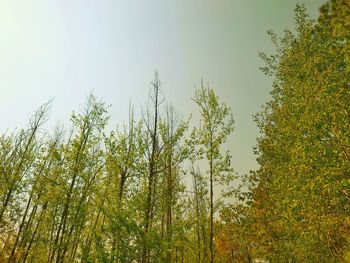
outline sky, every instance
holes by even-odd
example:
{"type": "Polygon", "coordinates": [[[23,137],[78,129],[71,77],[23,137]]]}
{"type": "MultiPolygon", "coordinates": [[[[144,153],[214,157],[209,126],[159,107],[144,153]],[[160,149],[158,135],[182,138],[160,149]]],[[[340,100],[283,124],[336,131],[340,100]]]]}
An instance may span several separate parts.
{"type": "MultiPolygon", "coordinates": [[[[113,0],[21,0],[0,0],[0,132],[6,132],[26,126],[30,115],[42,104],[53,98],[51,116],[47,130],[58,122],[68,123],[71,112],[82,108],[87,95],[91,92],[111,106],[110,130],[128,119],[129,101],[135,106],[135,111],[139,111],[146,103],[151,81],[157,69],[162,83],[162,89],[167,101],[172,103],[179,113],[186,119],[193,112],[192,123],[198,123],[197,109],[191,98],[202,79],[212,87],[220,99],[231,107],[235,121],[235,129],[226,146],[232,153],[232,164],[239,175],[258,168],[253,151],[259,132],[252,117],[270,97],[271,81],[258,68],[264,65],[257,55],[260,50],[270,55],[275,51],[266,31],[271,29],[280,34],[285,28],[294,29],[293,10],[298,1],[290,0],[173,0],[131,0],[125,1],[113,0]]],[[[304,0],[310,16],[316,18],[323,0],[304,0]]]]}

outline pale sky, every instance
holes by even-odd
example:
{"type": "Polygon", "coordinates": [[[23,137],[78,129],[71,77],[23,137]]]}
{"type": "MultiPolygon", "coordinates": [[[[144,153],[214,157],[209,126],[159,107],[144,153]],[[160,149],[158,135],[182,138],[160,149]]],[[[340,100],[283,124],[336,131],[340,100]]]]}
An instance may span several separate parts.
{"type": "MultiPolygon", "coordinates": [[[[159,71],[164,93],[168,101],[173,103],[178,112],[185,117],[197,110],[191,99],[195,86],[199,85],[202,77],[214,89],[219,97],[232,108],[236,128],[227,145],[233,156],[232,163],[236,171],[241,174],[257,168],[252,148],[256,143],[258,131],[252,117],[269,98],[272,82],[258,68],[264,64],[257,56],[257,51],[273,52],[273,47],[266,32],[270,28],[281,34],[285,27],[293,28],[293,9],[298,1],[290,0],[173,0],[129,0],[125,1],[111,0],[31,0],[0,0],[0,132],[26,126],[30,115],[43,103],[53,98],[50,126],[59,121],[67,124],[71,112],[82,107],[87,94],[91,92],[111,105],[111,128],[127,120],[129,100],[134,104],[137,112],[145,103],[155,68],[159,71]]],[[[303,1],[312,17],[317,17],[319,6],[326,1],[316,0],[303,1]]],[[[194,123],[198,115],[194,114],[194,123]]]]}

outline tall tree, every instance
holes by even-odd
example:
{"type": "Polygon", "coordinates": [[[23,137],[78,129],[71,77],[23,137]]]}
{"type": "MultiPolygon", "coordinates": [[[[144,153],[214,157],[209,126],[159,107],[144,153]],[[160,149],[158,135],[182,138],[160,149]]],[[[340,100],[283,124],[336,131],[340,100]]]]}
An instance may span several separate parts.
{"type": "Polygon", "coordinates": [[[56,217],[59,218],[58,225],[54,232],[53,247],[49,254],[48,261],[58,263],[65,262],[67,253],[73,252],[74,246],[72,243],[72,238],[78,241],[84,224],[86,219],[87,208],[91,199],[92,187],[101,175],[104,164],[103,156],[101,146],[103,131],[108,119],[104,103],[100,102],[92,95],[90,95],[85,108],[82,113],[72,115],[73,133],[71,140],[69,140],[64,150],[65,160],[63,164],[67,172],[64,176],[63,181],[63,199],[56,217]]]}
{"type": "Polygon", "coordinates": [[[147,186],[144,215],[144,225],[142,257],[141,263],[145,263],[150,261],[150,251],[149,247],[150,229],[151,231],[154,215],[154,208],[156,197],[156,186],[159,175],[158,171],[159,165],[159,159],[163,148],[160,145],[159,131],[160,113],[160,107],[165,99],[161,95],[161,83],[157,72],[154,79],[151,83],[152,87],[149,96],[149,102],[150,104],[143,116],[144,124],[146,128],[144,135],[144,139],[146,143],[146,149],[145,153],[147,164],[146,182],[147,186]]]}
{"type": "Polygon", "coordinates": [[[199,153],[203,154],[208,163],[210,206],[210,236],[209,240],[210,258],[210,262],[214,263],[214,200],[214,184],[228,185],[233,178],[233,172],[230,163],[230,157],[229,152],[222,154],[221,152],[221,148],[234,128],[234,120],[230,108],[225,104],[219,102],[219,98],[215,95],[214,91],[208,87],[205,88],[202,81],[200,89],[196,89],[193,99],[200,109],[201,121],[199,128],[194,130],[194,136],[196,144],[199,146],[199,153]]]}
{"type": "Polygon", "coordinates": [[[167,105],[165,112],[165,116],[160,123],[160,137],[163,143],[164,150],[162,156],[163,176],[163,193],[165,221],[165,236],[167,244],[167,252],[166,261],[171,263],[172,261],[173,227],[173,220],[174,208],[179,202],[177,194],[181,191],[180,173],[181,165],[187,156],[188,149],[185,146],[183,140],[184,134],[188,128],[188,122],[182,121],[172,105],[167,105]]]}
{"type": "Polygon", "coordinates": [[[253,209],[260,212],[254,216],[256,221],[265,222],[266,234],[261,240],[266,240],[270,251],[264,255],[274,261],[285,262],[289,260],[300,262],[345,262],[349,260],[349,220],[350,210],[347,204],[349,200],[349,145],[350,137],[349,114],[350,110],[349,75],[349,52],[350,48],[349,35],[350,13],[349,2],[344,0],[332,0],[322,6],[319,21],[314,21],[308,17],[304,6],[298,5],[296,9],[296,33],[294,34],[287,30],[281,39],[273,33],[269,32],[277,49],[276,54],[269,56],[261,54],[267,65],[263,69],[266,74],[274,77],[272,100],[265,105],[264,109],[257,117],[262,136],[258,142],[258,161],[261,167],[254,176],[258,186],[253,190],[253,209]]]}

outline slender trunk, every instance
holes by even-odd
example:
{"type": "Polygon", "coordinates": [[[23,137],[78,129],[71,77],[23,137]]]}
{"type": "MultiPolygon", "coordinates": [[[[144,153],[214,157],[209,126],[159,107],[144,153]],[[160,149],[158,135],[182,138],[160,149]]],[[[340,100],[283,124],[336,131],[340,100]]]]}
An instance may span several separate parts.
{"type": "MultiPolygon", "coordinates": [[[[13,178],[17,178],[17,180],[11,182],[9,189],[6,195],[6,198],[0,211],[0,224],[1,224],[6,209],[10,201],[17,184],[21,181],[24,175],[19,176],[20,174],[21,169],[25,162],[25,158],[24,158],[30,149],[30,146],[34,140],[36,132],[39,127],[39,124],[35,123],[34,127],[33,127],[30,135],[26,144],[23,152],[20,157],[20,161],[18,165],[15,169],[15,171],[12,175],[13,178]]],[[[38,117],[39,122],[43,115],[38,117]]]]}
{"type": "Polygon", "coordinates": [[[158,129],[159,107],[160,103],[159,102],[160,82],[157,73],[153,82],[152,83],[154,93],[152,98],[154,111],[154,115],[153,116],[154,120],[153,127],[149,127],[151,126],[149,122],[145,124],[147,124],[148,131],[151,137],[151,153],[148,160],[149,164],[148,169],[148,179],[147,194],[145,210],[145,226],[143,234],[143,243],[141,263],[149,262],[150,258],[149,259],[150,253],[147,242],[149,231],[151,229],[153,214],[153,205],[155,192],[156,172],[157,160],[158,140],[158,129]]]}
{"type": "Polygon", "coordinates": [[[26,218],[28,213],[32,198],[33,192],[31,192],[31,194],[27,202],[26,208],[22,218],[22,220],[19,227],[13,247],[10,255],[9,262],[10,263],[15,261],[15,257],[14,257],[19,240],[22,233],[22,230],[25,223],[26,218]]]}
{"type": "MultiPolygon", "coordinates": [[[[148,250],[146,242],[147,242],[149,229],[150,223],[151,211],[151,207],[153,191],[152,192],[153,186],[153,172],[151,172],[149,177],[148,184],[148,190],[146,203],[145,216],[145,227],[143,241],[144,242],[142,252],[142,263],[146,263],[148,260],[148,250]]],[[[150,168],[151,171],[154,168],[150,168]]]]}
{"type": "MultiPolygon", "coordinates": [[[[92,177],[85,187],[85,188],[82,192],[82,194],[75,212],[74,217],[72,221],[72,223],[66,239],[69,240],[71,239],[73,232],[76,228],[77,235],[75,236],[79,236],[82,228],[84,224],[85,217],[85,213],[84,215],[80,222],[78,220],[78,216],[80,212],[83,205],[88,206],[89,204],[89,199],[88,199],[90,187],[94,182],[97,175],[100,169],[98,169],[93,175],[92,177]]],[[[68,248],[69,243],[67,241],[65,245],[64,243],[64,248],[62,254],[62,259],[64,259],[68,248]]]]}
{"type": "Polygon", "coordinates": [[[213,215],[214,213],[213,208],[214,210],[213,203],[213,163],[213,159],[212,152],[213,154],[212,143],[213,145],[212,138],[211,137],[210,146],[210,188],[210,262],[212,263],[214,262],[214,258],[213,239],[213,215]]]}
{"type": "Polygon", "coordinates": [[[172,233],[172,177],[171,154],[168,161],[168,167],[167,186],[167,229],[167,239],[169,246],[168,244],[167,253],[167,262],[171,263],[172,261],[172,255],[171,251],[172,251],[171,245],[172,233]]]}
{"type": "MultiPolygon", "coordinates": [[[[102,210],[103,207],[106,200],[107,192],[108,187],[110,182],[110,178],[109,176],[107,185],[105,188],[103,196],[104,197],[98,207],[98,212],[95,220],[88,235],[86,243],[87,245],[87,250],[90,254],[90,250],[93,236],[95,234],[98,223],[102,210]]],[[[73,260],[76,252],[76,248],[74,252],[73,258],[73,260]]],[[[89,254],[85,256],[88,257],[89,255],[89,254]]],[[[103,232],[102,229],[101,232],[103,232]]],[[[102,224],[103,226],[103,221],[102,224]]],[[[84,262],[84,259],[83,260],[84,262]]]]}
{"type": "Polygon", "coordinates": [[[200,218],[199,201],[199,197],[197,181],[196,175],[194,170],[192,167],[193,179],[194,188],[195,200],[196,220],[197,226],[196,230],[197,232],[197,263],[200,263],[201,261],[201,246],[200,227],[200,218]]]}
{"type": "Polygon", "coordinates": [[[54,258],[56,250],[57,245],[58,245],[58,249],[56,259],[56,263],[60,263],[60,256],[62,248],[63,241],[66,229],[66,226],[69,209],[70,204],[71,200],[71,197],[75,183],[76,178],[75,174],[70,185],[69,191],[67,195],[65,203],[60,222],[59,226],[54,243],[54,247],[52,255],[52,257],[49,262],[51,262],[54,258]]]}
{"type": "Polygon", "coordinates": [[[0,211],[0,223],[1,223],[6,209],[8,205],[12,195],[13,189],[9,189],[6,195],[5,201],[3,203],[2,207],[0,211]]]}
{"type": "Polygon", "coordinates": [[[53,217],[52,215],[53,221],[51,226],[50,237],[50,242],[49,251],[48,255],[47,262],[51,262],[51,258],[52,258],[55,251],[54,241],[55,237],[55,219],[57,215],[59,207],[56,205],[54,210],[53,217]]]}
{"type": "MultiPolygon", "coordinates": [[[[127,173],[125,170],[121,173],[120,182],[120,183],[118,195],[117,214],[121,214],[119,213],[121,212],[123,207],[122,205],[124,193],[124,190],[127,177],[127,173]]],[[[120,236],[118,232],[113,236],[113,240],[111,254],[111,262],[114,262],[115,257],[118,258],[119,256],[119,252],[120,236]]],[[[130,152],[129,150],[128,155],[130,152]]]]}
{"type": "Polygon", "coordinates": [[[48,203],[47,201],[46,201],[41,211],[36,225],[33,233],[30,240],[27,248],[24,255],[23,262],[26,262],[26,259],[32,246],[34,242],[34,240],[36,236],[37,231],[39,226],[42,221],[42,218],[47,207],[48,203]]]}

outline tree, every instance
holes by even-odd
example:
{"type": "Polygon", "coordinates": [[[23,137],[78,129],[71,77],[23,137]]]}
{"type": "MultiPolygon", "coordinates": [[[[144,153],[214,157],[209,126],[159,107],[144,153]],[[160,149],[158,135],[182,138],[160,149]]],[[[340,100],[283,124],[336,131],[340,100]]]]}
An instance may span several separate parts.
{"type": "Polygon", "coordinates": [[[287,30],[282,38],[278,38],[274,33],[269,32],[277,49],[277,53],[271,56],[260,54],[267,64],[263,71],[274,78],[272,100],[267,103],[261,113],[257,115],[257,121],[263,135],[258,141],[258,161],[261,167],[254,176],[257,185],[253,192],[253,211],[260,211],[255,218],[259,222],[266,222],[265,240],[269,240],[270,253],[264,256],[283,263],[289,260],[300,262],[344,262],[348,260],[349,235],[347,234],[350,226],[348,220],[350,213],[348,204],[349,198],[349,126],[350,99],[349,88],[349,41],[348,26],[350,22],[350,9],[347,1],[338,0],[329,2],[322,6],[320,16],[317,22],[312,20],[307,16],[304,6],[298,5],[296,9],[296,35],[287,30]],[[261,196],[269,197],[261,200],[261,196]]]}
{"type": "Polygon", "coordinates": [[[35,155],[34,153],[37,149],[37,135],[41,126],[47,121],[49,112],[48,113],[50,102],[40,107],[31,119],[28,130],[23,130],[14,138],[2,138],[2,145],[4,148],[1,169],[3,181],[1,193],[2,194],[1,198],[0,219],[0,225],[3,224],[4,217],[6,210],[10,204],[13,197],[22,185],[21,185],[26,176],[28,171],[35,160],[35,155]]]}
{"type": "Polygon", "coordinates": [[[145,154],[147,165],[146,184],[147,184],[145,208],[144,211],[144,225],[142,257],[141,263],[148,263],[150,259],[150,251],[149,247],[150,241],[150,236],[154,215],[154,210],[156,195],[156,187],[159,175],[158,171],[159,165],[159,158],[163,149],[160,145],[159,131],[160,113],[160,106],[164,101],[165,99],[160,97],[161,95],[161,83],[157,72],[155,73],[155,77],[151,84],[152,88],[150,91],[149,97],[151,105],[143,115],[144,124],[146,128],[144,135],[144,139],[146,147],[145,154]]]}
{"type": "Polygon", "coordinates": [[[107,218],[106,223],[115,233],[112,238],[112,249],[110,259],[112,261],[118,260],[123,261],[128,261],[126,247],[130,245],[131,241],[127,237],[131,235],[129,227],[131,223],[127,218],[128,212],[131,212],[131,207],[124,206],[132,201],[128,197],[131,191],[138,191],[132,186],[140,176],[142,172],[142,160],[144,152],[144,147],[142,139],[142,123],[135,121],[132,108],[130,105],[129,116],[129,121],[127,125],[124,125],[123,129],[116,132],[112,132],[110,136],[106,139],[107,155],[107,175],[105,189],[101,197],[103,200],[108,199],[108,208],[104,209],[104,213],[107,218]],[[110,185],[113,181],[113,192],[110,185]]]}
{"type": "Polygon", "coordinates": [[[202,81],[201,87],[195,91],[193,99],[200,109],[201,121],[199,128],[194,130],[193,138],[198,146],[200,155],[204,155],[204,157],[208,162],[208,166],[210,202],[210,236],[209,240],[210,256],[210,262],[214,262],[214,203],[214,184],[228,185],[233,179],[233,172],[230,163],[230,157],[229,152],[222,154],[219,148],[223,145],[234,128],[234,122],[230,108],[225,103],[220,103],[218,98],[215,94],[213,90],[209,88],[205,88],[202,81]]]}
{"type": "Polygon", "coordinates": [[[207,183],[204,179],[199,169],[195,170],[192,163],[191,171],[193,182],[194,197],[193,203],[195,214],[194,212],[194,217],[196,237],[196,245],[197,261],[198,263],[207,261],[208,255],[207,249],[208,245],[207,244],[208,240],[207,235],[207,229],[208,223],[207,225],[208,204],[209,204],[207,196],[208,193],[207,188],[207,183]]]}
{"type": "Polygon", "coordinates": [[[103,155],[101,145],[103,130],[108,120],[107,112],[104,103],[98,102],[94,96],[90,95],[88,99],[87,104],[83,112],[79,114],[73,114],[72,117],[73,126],[72,137],[65,146],[63,151],[64,159],[63,166],[66,172],[61,180],[62,184],[61,188],[63,199],[59,201],[58,211],[55,217],[59,218],[57,226],[53,228],[54,236],[52,240],[52,249],[49,254],[48,258],[48,262],[54,262],[58,263],[65,262],[68,253],[70,258],[74,258],[76,249],[75,246],[81,236],[86,219],[86,217],[93,192],[93,187],[102,173],[104,165],[103,155]]]}
{"type": "MultiPolygon", "coordinates": [[[[174,241],[173,232],[173,219],[174,209],[179,202],[179,198],[178,194],[182,191],[182,186],[180,174],[181,165],[187,156],[188,149],[185,146],[182,140],[188,128],[188,122],[182,121],[172,105],[167,105],[165,112],[166,116],[160,123],[160,137],[163,143],[164,151],[162,157],[163,175],[164,173],[163,182],[163,206],[165,217],[165,237],[167,244],[166,262],[172,263],[172,249],[174,241]]],[[[162,226],[164,225],[162,218],[162,226]]],[[[163,227],[162,228],[162,233],[164,232],[163,227]]]]}

